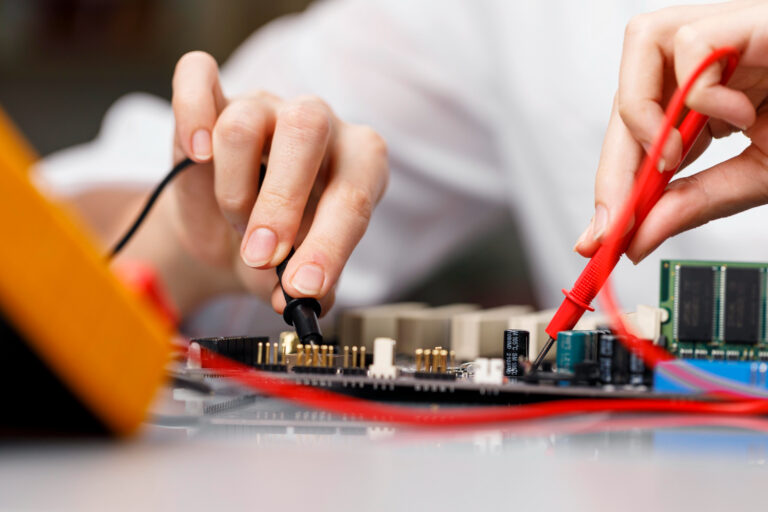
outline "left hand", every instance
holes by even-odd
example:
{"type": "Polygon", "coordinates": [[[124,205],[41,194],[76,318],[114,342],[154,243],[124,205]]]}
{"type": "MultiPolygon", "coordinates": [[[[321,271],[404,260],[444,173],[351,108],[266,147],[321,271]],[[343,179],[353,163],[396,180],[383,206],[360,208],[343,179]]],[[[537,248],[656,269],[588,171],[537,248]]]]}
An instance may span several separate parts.
{"type": "Polygon", "coordinates": [[[281,312],[286,304],[273,269],[287,257],[292,246],[297,246],[281,281],[286,292],[295,297],[316,297],[326,312],[333,300],[334,288],[348,258],[365,232],[374,208],[383,195],[389,175],[384,140],[369,127],[348,123],[338,118],[326,103],[316,97],[303,97],[286,100],[261,90],[234,99],[223,94],[215,59],[201,52],[191,52],[179,59],[173,81],[173,103],[176,126],[174,153],[176,162],[187,156],[202,166],[182,173],[173,183],[175,205],[172,211],[176,235],[187,252],[212,270],[225,271],[251,292],[271,302],[276,311],[281,312]],[[263,159],[268,156],[265,180],[259,186],[259,171],[263,159]]]}

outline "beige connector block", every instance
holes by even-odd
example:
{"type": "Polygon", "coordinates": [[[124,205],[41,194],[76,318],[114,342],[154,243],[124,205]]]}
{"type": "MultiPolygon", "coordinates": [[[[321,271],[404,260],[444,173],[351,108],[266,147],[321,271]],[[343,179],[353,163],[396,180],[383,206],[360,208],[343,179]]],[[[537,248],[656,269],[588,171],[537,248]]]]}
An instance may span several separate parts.
{"type": "Polygon", "coordinates": [[[594,330],[600,327],[609,325],[610,322],[607,316],[601,313],[586,313],[577,323],[573,329],[576,330],[594,330]]]}
{"type": "Polygon", "coordinates": [[[372,350],[374,340],[378,337],[397,338],[398,319],[402,314],[426,308],[426,304],[417,302],[406,302],[348,309],[342,312],[339,321],[339,338],[341,346],[365,346],[368,350],[372,350]]]}
{"type": "MultiPolygon", "coordinates": [[[[665,309],[646,305],[638,305],[635,311],[623,314],[622,317],[634,334],[644,339],[657,340],[661,333],[661,323],[668,321],[668,313],[665,309]]],[[[610,326],[610,320],[607,315],[600,313],[592,313],[582,317],[574,328],[576,330],[593,330],[601,326],[610,326]]]]}
{"type": "Polygon", "coordinates": [[[629,322],[634,334],[643,339],[649,339],[656,342],[661,333],[661,324],[669,320],[669,314],[666,309],[645,305],[638,305],[635,312],[626,314],[625,317],[629,322]]]}
{"type": "Polygon", "coordinates": [[[511,305],[459,314],[452,317],[451,336],[451,349],[455,350],[457,360],[462,361],[474,360],[478,357],[502,357],[503,333],[512,319],[518,316],[531,313],[531,306],[511,305]]]}
{"type": "Polygon", "coordinates": [[[451,331],[452,319],[457,315],[478,310],[479,306],[472,304],[454,304],[444,306],[406,312],[399,316],[397,333],[398,347],[398,353],[412,355],[416,348],[429,348],[440,346],[447,349],[451,349],[451,331]]]}

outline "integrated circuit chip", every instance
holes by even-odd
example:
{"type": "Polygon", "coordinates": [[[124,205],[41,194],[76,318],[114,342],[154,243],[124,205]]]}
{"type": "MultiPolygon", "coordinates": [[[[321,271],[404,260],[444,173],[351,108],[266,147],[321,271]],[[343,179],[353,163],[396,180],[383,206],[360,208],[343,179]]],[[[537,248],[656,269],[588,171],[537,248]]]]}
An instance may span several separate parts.
{"type": "Polygon", "coordinates": [[[708,341],[713,339],[715,298],[714,290],[715,286],[715,270],[708,266],[679,266],[677,274],[677,292],[675,298],[676,303],[677,339],[681,341],[708,341]]]}
{"type": "Polygon", "coordinates": [[[727,268],[725,275],[725,312],[723,338],[726,343],[757,343],[760,336],[761,306],[761,286],[763,275],[759,268],[727,268]]]}

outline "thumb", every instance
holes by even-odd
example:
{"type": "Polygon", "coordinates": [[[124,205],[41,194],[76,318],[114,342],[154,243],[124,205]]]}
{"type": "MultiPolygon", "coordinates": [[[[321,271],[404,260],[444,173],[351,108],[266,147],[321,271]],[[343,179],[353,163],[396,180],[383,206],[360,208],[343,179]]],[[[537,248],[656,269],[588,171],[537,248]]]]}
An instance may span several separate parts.
{"type": "Polygon", "coordinates": [[[665,240],[675,235],[702,225],[712,220],[729,216],[768,202],[768,156],[753,144],[740,155],[694,175],[673,181],[638,230],[627,252],[628,257],[635,263],[639,263],[665,240]]]}

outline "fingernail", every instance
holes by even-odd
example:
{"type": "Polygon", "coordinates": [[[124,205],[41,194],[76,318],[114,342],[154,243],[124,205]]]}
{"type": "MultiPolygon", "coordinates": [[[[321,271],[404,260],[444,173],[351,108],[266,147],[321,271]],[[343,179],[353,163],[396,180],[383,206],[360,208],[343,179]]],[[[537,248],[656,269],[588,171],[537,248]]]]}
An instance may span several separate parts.
{"type": "Polygon", "coordinates": [[[661,158],[660,158],[657,165],[657,170],[660,172],[664,172],[666,169],[666,163],[665,159],[661,158]]]}
{"type": "Polygon", "coordinates": [[[310,264],[308,263],[301,266],[294,275],[291,282],[294,287],[303,294],[310,295],[314,295],[320,292],[324,282],[324,273],[321,267],[315,264],[310,264]]]}
{"type": "Polygon", "coordinates": [[[261,227],[253,232],[248,239],[244,251],[243,258],[246,264],[252,267],[260,267],[270,262],[277,246],[277,237],[273,231],[267,228],[261,227]]]}
{"type": "Polygon", "coordinates": [[[209,131],[205,129],[199,129],[192,135],[192,152],[195,157],[200,160],[206,160],[210,158],[212,153],[211,144],[211,137],[209,131]]]}
{"type": "Polygon", "coordinates": [[[592,220],[589,225],[587,227],[582,233],[577,240],[573,247],[573,252],[578,252],[578,247],[584,242],[587,237],[591,227],[592,223],[592,220]]]}
{"type": "Polygon", "coordinates": [[[593,222],[593,239],[598,240],[602,237],[606,229],[608,222],[608,212],[606,207],[599,203],[596,207],[593,222]]]}

